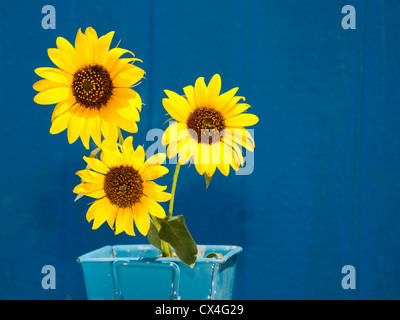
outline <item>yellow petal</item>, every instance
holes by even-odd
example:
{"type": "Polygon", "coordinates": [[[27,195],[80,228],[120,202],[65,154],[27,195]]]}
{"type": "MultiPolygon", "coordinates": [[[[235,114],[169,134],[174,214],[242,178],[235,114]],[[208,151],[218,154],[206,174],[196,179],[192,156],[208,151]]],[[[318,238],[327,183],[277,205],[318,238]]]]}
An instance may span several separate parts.
{"type": "Polygon", "coordinates": [[[116,218],[115,225],[115,234],[118,234],[124,231],[128,234],[134,236],[135,234],[133,228],[133,216],[132,209],[133,208],[130,207],[126,208],[119,208],[116,218]]]}
{"type": "Polygon", "coordinates": [[[58,49],[53,48],[49,48],[51,49],[48,49],[48,53],[49,57],[55,65],[61,69],[73,74],[76,72],[78,66],[75,65],[71,57],[64,52],[58,49]]]}
{"type": "Polygon", "coordinates": [[[62,83],[66,85],[71,85],[72,83],[73,78],[71,74],[64,71],[60,69],[47,67],[43,67],[35,69],[35,73],[41,77],[58,83],[62,83]]]}
{"type": "Polygon", "coordinates": [[[224,114],[224,118],[225,120],[233,117],[240,114],[245,111],[249,108],[250,108],[250,105],[242,103],[238,103],[234,105],[234,106],[229,112],[225,113],[224,114]]]}
{"type": "Polygon", "coordinates": [[[98,110],[95,110],[95,113],[92,119],[91,134],[91,136],[93,140],[98,147],[101,147],[101,138],[100,113],[98,110]]]}
{"type": "Polygon", "coordinates": [[[183,111],[179,108],[179,104],[178,104],[172,100],[165,98],[162,101],[164,107],[166,111],[170,114],[173,119],[180,121],[178,122],[186,123],[188,114],[187,113],[184,109],[183,111]]]}
{"type": "Polygon", "coordinates": [[[221,87],[221,78],[219,74],[215,74],[211,79],[208,85],[208,97],[209,101],[208,102],[210,106],[213,106],[216,100],[220,93],[221,87]]]}
{"type": "Polygon", "coordinates": [[[69,121],[67,134],[68,140],[70,144],[74,143],[78,138],[85,124],[85,116],[88,110],[88,109],[84,107],[81,107],[72,113],[69,121]]]}
{"type": "Polygon", "coordinates": [[[89,214],[88,210],[87,217],[87,218],[89,222],[88,216],[88,214],[90,219],[93,215],[94,220],[93,224],[92,229],[97,229],[112,216],[115,214],[116,208],[116,207],[111,204],[107,198],[103,198],[94,202],[94,203],[91,207],[97,204],[93,210],[94,210],[94,212],[89,214]]]}
{"type": "Polygon", "coordinates": [[[147,210],[145,208],[139,201],[138,203],[136,203],[132,209],[133,211],[133,218],[135,222],[135,224],[140,233],[144,236],[146,236],[150,227],[150,217],[147,210]]]}
{"type": "Polygon", "coordinates": [[[187,99],[192,111],[196,108],[196,102],[194,96],[194,90],[193,86],[190,85],[183,88],[184,94],[185,92],[186,99],[187,99]]]}
{"type": "Polygon", "coordinates": [[[204,79],[205,78],[201,77],[197,79],[195,84],[194,93],[196,104],[197,107],[207,107],[208,105],[208,91],[205,84],[204,79]]]}
{"type": "Polygon", "coordinates": [[[53,134],[57,134],[61,132],[67,128],[71,116],[71,112],[72,111],[68,110],[56,118],[55,118],[50,129],[50,133],[53,134]]]}
{"type": "Polygon", "coordinates": [[[138,128],[136,122],[132,120],[128,119],[123,116],[119,115],[121,114],[114,109],[116,108],[110,107],[109,110],[109,116],[114,120],[112,120],[116,125],[125,131],[132,133],[138,132],[138,128]]]}
{"type": "Polygon", "coordinates": [[[108,107],[111,109],[113,113],[117,113],[119,116],[124,118],[129,121],[139,121],[140,119],[139,113],[137,109],[133,106],[130,104],[130,100],[120,97],[116,94],[113,93],[113,95],[108,103],[108,107]]]}
{"type": "Polygon", "coordinates": [[[163,207],[158,203],[152,199],[146,196],[142,196],[140,200],[140,201],[144,207],[150,214],[154,216],[162,219],[166,217],[165,211],[163,207]]]}
{"type": "Polygon", "coordinates": [[[72,97],[68,99],[58,103],[54,109],[52,115],[51,121],[53,122],[55,118],[62,114],[72,107],[75,101],[75,99],[76,98],[72,97]]]}
{"type": "Polygon", "coordinates": [[[217,167],[223,175],[228,176],[229,174],[230,168],[229,164],[221,163],[222,164],[218,164],[217,167]]]}
{"type": "Polygon", "coordinates": [[[100,65],[103,65],[113,38],[115,32],[113,31],[112,31],[99,38],[98,42],[97,43],[97,47],[94,61],[100,65]]]}
{"type": "Polygon", "coordinates": [[[108,109],[109,108],[101,108],[100,111],[100,125],[102,133],[105,139],[114,142],[116,142],[118,138],[118,128],[113,118],[108,109]]]}
{"type": "Polygon", "coordinates": [[[171,194],[166,192],[163,192],[158,190],[153,187],[153,184],[150,183],[153,181],[143,182],[143,193],[154,200],[159,202],[163,202],[167,201],[171,199],[171,194]]]}
{"type": "Polygon", "coordinates": [[[134,54],[130,51],[122,48],[117,48],[119,47],[111,49],[107,54],[106,57],[104,64],[106,66],[107,70],[111,70],[118,61],[118,60],[123,54],[127,53],[131,54],[134,58],[134,54]]]}
{"type": "Polygon", "coordinates": [[[83,65],[88,64],[92,64],[93,60],[90,54],[91,52],[90,47],[89,49],[88,43],[86,37],[82,32],[81,29],[79,29],[76,36],[75,43],[75,51],[77,56],[79,56],[83,65]]]}
{"type": "Polygon", "coordinates": [[[206,169],[206,165],[204,165],[196,161],[195,162],[194,161],[195,167],[197,171],[200,175],[203,175],[205,173],[206,169]]]}
{"type": "Polygon", "coordinates": [[[138,170],[143,166],[145,158],[145,152],[142,146],[139,145],[136,149],[133,155],[132,167],[137,170],[138,170]]]}
{"type": "Polygon", "coordinates": [[[168,126],[168,127],[164,132],[162,138],[162,143],[164,146],[174,141],[178,141],[178,138],[181,131],[187,128],[187,127],[186,123],[178,122],[173,122],[173,123],[168,126]]]}
{"type": "Polygon", "coordinates": [[[166,158],[166,154],[162,153],[157,153],[159,154],[156,154],[147,159],[143,166],[142,165],[143,170],[145,169],[144,167],[155,165],[159,165],[163,164],[166,158]]]}
{"type": "Polygon", "coordinates": [[[90,149],[89,148],[90,137],[92,137],[97,146],[101,146],[100,122],[99,115],[99,110],[97,109],[87,109],[87,110],[85,114],[85,124],[83,128],[80,133],[81,140],[86,149],[90,149]]]}
{"type": "Polygon", "coordinates": [[[183,97],[172,91],[168,90],[164,90],[164,91],[172,102],[177,105],[177,108],[179,108],[180,112],[181,113],[183,117],[187,119],[189,115],[192,111],[193,110],[189,103],[187,99],[183,97]]]}
{"type": "Polygon", "coordinates": [[[83,158],[86,163],[88,164],[91,169],[98,172],[103,174],[107,174],[109,170],[109,169],[104,163],[97,159],[84,156],[83,158]]]}
{"type": "Polygon", "coordinates": [[[240,114],[224,121],[227,127],[238,127],[251,126],[255,124],[259,121],[258,117],[252,114],[240,114]]]}
{"type": "Polygon", "coordinates": [[[140,81],[143,77],[145,73],[142,69],[136,66],[132,65],[131,64],[129,69],[119,73],[113,76],[114,75],[111,75],[114,87],[128,87],[140,81]]]}
{"type": "Polygon", "coordinates": [[[119,153],[118,149],[113,150],[115,151],[106,148],[107,140],[104,140],[102,144],[102,152],[100,156],[101,161],[110,168],[112,168],[121,165],[126,164],[125,158],[124,158],[122,154],[119,153]]]}
{"type": "Polygon", "coordinates": [[[104,183],[105,176],[102,174],[88,169],[84,169],[77,172],[76,173],[82,180],[88,183],[93,183],[100,184],[104,183]]]}
{"type": "Polygon", "coordinates": [[[234,88],[230,90],[217,97],[214,103],[214,107],[218,110],[222,109],[223,108],[227,105],[229,104],[229,103],[235,95],[239,88],[234,88]]]}
{"type": "Polygon", "coordinates": [[[224,137],[224,141],[222,143],[226,144],[234,150],[234,152],[233,152],[227,156],[227,159],[224,159],[224,163],[231,164],[232,158],[238,163],[243,166],[244,162],[244,160],[241,148],[232,140],[230,139],[225,139],[224,137]]]}
{"type": "Polygon", "coordinates": [[[243,99],[244,102],[245,98],[244,97],[236,96],[235,96],[224,106],[219,106],[219,112],[223,114],[225,118],[229,118],[225,115],[229,114],[236,109],[236,105],[237,106],[239,101],[243,99]]]}
{"type": "Polygon", "coordinates": [[[132,145],[133,139],[133,138],[134,137],[130,136],[124,139],[123,145],[122,152],[125,157],[127,162],[129,163],[133,163],[134,157],[134,152],[135,152],[132,145]]]}
{"type": "Polygon", "coordinates": [[[144,181],[157,179],[158,178],[168,173],[169,172],[168,168],[167,168],[163,166],[148,166],[150,167],[141,168],[139,171],[139,173],[144,181]]]}
{"type": "Polygon", "coordinates": [[[208,176],[211,177],[212,177],[212,176],[214,173],[216,169],[216,164],[209,164],[207,165],[206,166],[206,171],[205,171],[208,176]]]}
{"type": "Polygon", "coordinates": [[[57,103],[67,99],[71,97],[72,96],[72,92],[70,88],[68,87],[63,87],[65,86],[61,87],[50,88],[46,90],[41,91],[34,96],[34,101],[39,104],[46,105],[57,103]]]}
{"type": "Polygon", "coordinates": [[[101,216],[103,210],[101,210],[108,207],[108,204],[110,204],[107,198],[102,198],[104,199],[97,200],[90,206],[87,212],[86,217],[87,221],[90,222],[98,215],[100,214],[101,216]]]}
{"type": "Polygon", "coordinates": [[[147,185],[148,189],[150,186],[154,191],[161,192],[165,190],[166,190],[167,186],[161,186],[156,183],[153,181],[147,181],[142,183],[144,184],[142,185],[147,185]]]}
{"type": "Polygon", "coordinates": [[[70,55],[70,56],[74,54],[74,48],[70,42],[64,38],[62,37],[57,37],[56,42],[58,49],[59,49],[65,53],[65,54],[70,55]]]}
{"type": "Polygon", "coordinates": [[[36,91],[41,91],[52,88],[61,87],[66,87],[69,85],[62,83],[56,82],[46,79],[45,79],[37,81],[33,86],[33,89],[36,91]]]}
{"type": "Polygon", "coordinates": [[[253,153],[255,145],[253,137],[250,134],[245,128],[241,128],[239,127],[237,128],[227,128],[222,131],[223,140],[227,143],[231,145],[233,141],[244,147],[253,153]]]}
{"type": "Polygon", "coordinates": [[[78,185],[73,189],[73,193],[81,193],[85,195],[86,195],[99,190],[104,189],[104,184],[102,183],[82,183],[78,185]]]}
{"type": "Polygon", "coordinates": [[[92,48],[93,48],[95,44],[98,39],[98,37],[96,31],[91,27],[87,27],[85,31],[85,35],[89,46],[92,48]]]}
{"type": "Polygon", "coordinates": [[[179,163],[183,165],[187,163],[193,156],[196,152],[197,147],[197,142],[193,139],[189,137],[184,141],[179,142],[177,146],[179,157],[179,163]]]}

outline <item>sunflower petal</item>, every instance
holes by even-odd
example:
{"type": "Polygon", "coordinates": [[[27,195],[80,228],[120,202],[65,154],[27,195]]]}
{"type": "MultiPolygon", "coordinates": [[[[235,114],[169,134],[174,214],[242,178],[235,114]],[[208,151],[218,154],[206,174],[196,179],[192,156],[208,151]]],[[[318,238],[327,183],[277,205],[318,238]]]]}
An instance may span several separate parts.
{"type": "Polygon", "coordinates": [[[176,120],[183,123],[186,123],[187,119],[187,113],[184,111],[180,110],[179,105],[172,100],[165,98],[162,101],[164,107],[167,112],[176,120]]]}
{"type": "Polygon", "coordinates": [[[164,208],[158,203],[149,197],[145,196],[142,196],[140,200],[140,201],[144,207],[150,214],[154,216],[162,219],[166,217],[166,214],[164,208]]]}
{"type": "Polygon", "coordinates": [[[85,113],[87,112],[87,108],[81,107],[72,113],[69,121],[67,134],[68,140],[70,144],[74,143],[78,138],[85,124],[85,113]]]}
{"type": "Polygon", "coordinates": [[[88,164],[91,169],[100,173],[105,174],[109,171],[109,168],[101,161],[95,158],[92,158],[84,156],[83,158],[86,163],[88,164]]]}
{"type": "Polygon", "coordinates": [[[196,81],[194,90],[194,94],[197,108],[198,107],[207,107],[208,105],[208,91],[204,81],[204,79],[203,77],[199,77],[196,81]]]}
{"type": "Polygon", "coordinates": [[[104,183],[104,178],[106,177],[102,174],[88,169],[84,169],[77,172],[76,173],[82,180],[88,183],[95,183],[99,184],[104,183]]]}
{"type": "Polygon", "coordinates": [[[221,87],[221,78],[219,74],[215,74],[211,79],[208,85],[208,94],[209,102],[208,100],[209,105],[213,106],[216,100],[220,93],[221,87]]]}
{"type": "Polygon", "coordinates": [[[116,207],[111,204],[107,198],[103,198],[94,202],[87,212],[87,219],[90,223],[90,218],[95,220],[94,221],[92,227],[92,229],[96,229],[98,228],[112,216],[116,210],[116,207]],[[91,208],[93,212],[88,212],[90,211],[91,208]]]}
{"type": "Polygon", "coordinates": [[[136,149],[133,155],[132,167],[138,170],[143,166],[145,158],[145,152],[142,146],[139,145],[136,149]]]}
{"type": "Polygon", "coordinates": [[[47,67],[42,67],[40,68],[36,68],[35,71],[36,74],[41,77],[58,83],[62,83],[66,85],[70,85],[72,82],[72,75],[60,69],[47,67]]]}
{"type": "Polygon", "coordinates": [[[152,181],[148,181],[143,183],[143,193],[154,200],[159,202],[163,202],[167,201],[171,199],[171,194],[169,193],[160,191],[154,188],[152,184],[148,183],[152,181]]]}
{"type": "Polygon", "coordinates": [[[158,178],[168,173],[169,172],[168,168],[167,168],[163,166],[148,166],[150,167],[141,168],[139,171],[139,173],[144,181],[157,179],[158,178]]]}
{"type": "Polygon", "coordinates": [[[50,129],[50,133],[53,134],[57,134],[67,129],[68,125],[71,116],[71,112],[72,111],[68,110],[56,118],[55,118],[50,129]]]}
{"type": "Polygon", "coordinates": [[[133,214],[132,209],[133,208],[130,207],[126,208],[121,208],[119,209],[116,217],[115,226],[115,234],[118,234],[125,231],[128,235],[134,236],[135,235],[133,227],[133,214]]]}
{"type": "Polygon", "coordinates": [[[71,57],[64,52],[58,49],[53,48],[49,48],[51,49],[48,49],[48,55],[49,57],[55,65],[61,69],[66,71],[72,74],[77,70],[77,67],[74,63],[71,57]]]}
{"type": "Polygon", "coordinates": [[[34,96],[34,101],[39,104],[46,105],[57,103],[58,103],[71,97],[72,96],[72,92],[70,88],[66,87],[62,86],[64,87],[56,87],[41,91],[34,96]]]}
{"type": "Polygon", "coordinates": [[[99,38],[97,44],[97,48],[95,58],[95,62],[101,65],[103,65],[103,64],[108,52],[115,32],[113,31],[112,31],[99,38]]]}
{"type": "Polygon", "coordinates": [[[116,76],[112,79],[113,81],[113,85],[116,87],[128,87],[140,81],[143,77],[145,73],[144,70],[136,66],[131,65],[131,67],[127,70],[119,73],[115,75],[116,76]]]}
{"type": "Polygon", "coordinates": [[[132,209],[133,209],[133,218],[135,222],[135,224],[140,233],[144,236],[146,236],[150,227],[150,217],[148,212],[144,206],[139,202],[137,203],[136,203],[132,209]]]}
{"type": "Polygon", "coordinates": [[[240,114],[238,115],[233,117],[225,120],[225,123],[227,127],[240,127],[251,126],[255,124],[259,121],[258,117],[252,114],[240,114]]]}

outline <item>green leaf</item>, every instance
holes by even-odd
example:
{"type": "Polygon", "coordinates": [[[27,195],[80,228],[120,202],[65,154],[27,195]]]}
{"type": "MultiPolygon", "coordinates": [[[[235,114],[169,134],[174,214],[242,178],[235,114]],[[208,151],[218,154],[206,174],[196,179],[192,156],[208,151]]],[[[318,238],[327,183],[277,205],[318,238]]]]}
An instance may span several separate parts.
{"type": "Polygon", "coordinates": [[[211,180],[212,176],[208,176],[205,172],[204,174],[206,185],[206,187],[207,189],[211,180]]]}
{"type": "Polygon", "coordinates": [[[219,253],[212,252],[208,254],[204,257],[207,258],[211,258],[222,259],[223,257],[224,256],[220,253],[219,253]]]}
{"type": "Polygon", "coordinates": [[[191,267],[193,267],[197,258],[197,246],[186,226],[185,221],[183,215],[179,215],[165,219],[159,221],[161,227],[158,233],[159,239],[164,241],[170,243],[175,250],[176,254],[181,261],[191,267]]]}
{"type": "Polygon", "coordinates": [[[147,236],[147,238],[150,244],[161,250],[161,241],[159,237],[157,228],[154,223],[155,222],[151,221],[149,230],[147,236]]]}

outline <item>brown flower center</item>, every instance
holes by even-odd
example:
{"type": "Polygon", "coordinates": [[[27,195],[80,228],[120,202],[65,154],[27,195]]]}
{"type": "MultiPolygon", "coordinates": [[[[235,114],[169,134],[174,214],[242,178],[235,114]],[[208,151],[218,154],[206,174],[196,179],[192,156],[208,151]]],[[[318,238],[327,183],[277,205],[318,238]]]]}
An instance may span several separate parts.
{"type": "Polygon", "coordinates": [[[104,183],[104,189],[106,196],[112,204],[122,208],[132,207],[131,206],[139,201],[143,194],[143,182],[140,175],[137,170],[130,166],[125,166],[121,165],[121,166],[113,168],[108,172],[105,178],[104,183]]]}
{"type": "Polygon", "coordinates": [[[193,136],[194,139],[197,139],[198,143],[202,142],[211,144],[220,140],[220,133],[225,127],[225,122],[223,117],[221,113],[212,108],[206,107],[200,107],[191,112],[187,120],[187,124],[188,128],[194,130],[198,137],[193,136]]]}
{"type": "Polygon", "coordinates": [[[83,67],[74,74],[72,85],[72,92],[77,102],[88,108],[95,108],[99,109],[106,104],[112,95],[113,85],[110,75],[104,67],[96,64],[83,67]]]}

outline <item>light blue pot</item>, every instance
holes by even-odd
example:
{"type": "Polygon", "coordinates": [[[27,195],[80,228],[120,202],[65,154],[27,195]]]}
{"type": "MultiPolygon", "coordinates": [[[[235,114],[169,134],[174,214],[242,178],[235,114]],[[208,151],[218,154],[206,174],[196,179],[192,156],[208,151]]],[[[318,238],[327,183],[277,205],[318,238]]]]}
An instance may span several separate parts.
{"type": "Polygon", "coordinates": [[[82,266],[88,300],[93,300],[97,299],[106,300],[120,299],[135,300],[164,300],[168,299],[197,300],[226,300],[231,299],[236,265],[236,256],[243,248],[236,246],[211,245],[199,246],[199,256],[204,252],[203,257],[212,252],[223,254],[221,258],[198,258],[193,268],[186,265],[177,258],[165,258],[159,257],[160,251],[151,245],[116,245],[114,246],[106,246],[80,256],[77,260],[82,266]]]}

